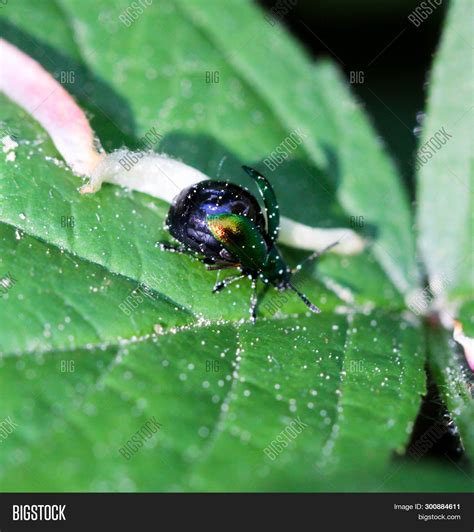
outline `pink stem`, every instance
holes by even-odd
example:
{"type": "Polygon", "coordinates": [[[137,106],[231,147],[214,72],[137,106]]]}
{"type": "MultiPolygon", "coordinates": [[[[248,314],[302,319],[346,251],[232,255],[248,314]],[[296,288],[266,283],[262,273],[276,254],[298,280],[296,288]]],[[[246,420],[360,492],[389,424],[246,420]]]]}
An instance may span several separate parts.
{"type": "Polygon", "coordinates": [[[58,150],[73,172],[82,176],[89,176],[103,157],[96,147],[99,145],[84,113],[65,89],[37,62],[4,39],[0,39],[0,90],[37,120],[49,134],[58,150]]]}

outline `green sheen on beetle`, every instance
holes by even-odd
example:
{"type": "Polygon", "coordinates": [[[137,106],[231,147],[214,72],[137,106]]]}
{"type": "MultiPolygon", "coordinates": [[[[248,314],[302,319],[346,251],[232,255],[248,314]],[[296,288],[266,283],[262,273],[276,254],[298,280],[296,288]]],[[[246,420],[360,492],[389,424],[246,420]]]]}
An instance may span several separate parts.
{"type": "MultiPolygon", "coordinates": [[[[291,289],[297,294],[312,312],[319,313],[319,309],[291,283],[292,274],[301,269],[302,263],[293,269],[289,268],[276,244],[279,232],[279,206],[273,189],[268,179],[254,169],[243,165],[244,170],[254,179],[263,201],[263,210],[255,197],[247,190],[229,182],[208,180],[202,181],[185,189],[175,198],[167,216],[166,225],[169,232],[181,245],[176,246],[160,243],[161,249],[195,256],[210,270],[236,269],[240,272],[217,283],[212,292],[218,292],[237,280],[248,276],[252,284],[252,294],[250,306],[251,321],[255,323],[257,300],[256,292],[258,280],[279,290],[291,289]]],[[[316,259],[325,251],[338,243],[335,242],[320,252],[313,252],[304,262],[316,259]]]]}

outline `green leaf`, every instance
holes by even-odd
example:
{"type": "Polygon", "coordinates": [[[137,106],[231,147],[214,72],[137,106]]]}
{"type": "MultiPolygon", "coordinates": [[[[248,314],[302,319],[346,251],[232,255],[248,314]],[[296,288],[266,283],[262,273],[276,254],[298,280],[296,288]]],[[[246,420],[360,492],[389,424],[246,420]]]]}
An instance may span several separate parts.
{"type": "MultiPolygon", "coordinates": [[[[13,229],[3,226],[2,268],[14,273],[16,282],[3,297],[0,313],[2,323],[11,315],[26,321],[17,344],[4,345],[0,375],[2,390],[1,419],[10,416],[19,427],[2,443],[2,490],[68,490],[276,489],[326,489],[320,474],[331,478],[338,471],[354,468],[354,456],[364,454],[364,468],[384,466],[392,450],[404,450],[424,386],[423,351],[418,330],[394,315],[378,310],[369,315],[342,316],[327,312],[316,319],[303,316],[259,321],[256,326],[233,323],[190,323],[176,328],[171,319],[190,320],[164,301],[144,301],[136,312],[127,317],[117,310],[118,303],[134,286],[129,280],[111,275],[98,266],[74,260],[28,236],[12,240],[13,229]],[[127,460],[118,451],[154,415],[163,427],[145,447],[127,460]],[[305,429],[274,462],[263,451],[297,417],[305,429]],[[150,320],[160,320],[159,334],[151,334],[150,320]],[[118,330],[134,335],[120,339],[118,330]],[[51,282],[39,282],[49,274],[51,282]]],[[[2,334],[2,342],[11,340],[8,334],[2,334]]],[[[7,331],[16,325],[7,321],[7,331]]]]}
{"type": "Polygon", "coordinates": [[[461,348],[449,336],[448,332],[432,330],[429,334],[429,363],[441,394],[458,428],[462,443],[466,452],[466,456],[472,460],[474,456],[474,404],[472,371],[468,368],[461,348]]]}
{"type": "Polygon", "coordinates": [[[195,316],[183,309],[179,309],[171,301],[157,293],[142,289],[137,282],[124,276],[114,275],[102,267],[77,258],[56,248],[24,235],[21,231],[0,223],[0,278],[13,278],[11,289],[2,290],[0,311],[2,327],[0,339],[0,350],[9,355],[25,356],[56,351],[74,351],[77,347],[117,344],[121,341],[149,334],[155,328],[169,328],[195,322],[195,316]]]}
{"type": "Polygon", "coordinates": [[[431,283],[446,297],[452,300],[472,297],[474,267],[472,249],[474,221],[473,195],[474,175],[474,160],[472,140],[472,95],[474,88],[474,72],[472,66],[472,57],[474,13],[472,3],[467,0],[452,0],[439,50],[435,59],[430,83],[428,107],[417,159],[420,166],[418,177],[418,210],[419,244],[431,283]]]}
{"type": "MultiPolygon", "coordinates": [[[[306,307],[292,294],[270,291],[262,301],[257,326],[243,321],[248,315],[249,287],[246,281],[216,296],[210,293],[216,277],[190,258],[158,251],[154,243],[169,237],[162,228],[168,206],[162,201],[108,185],[91,198],[78,195],[79,180],[65,167],[44,131],[12,103],[2,98],[2,126],[19,140],[15,161],[0,161],[0,275],[12,275],[15,280],[0,300],[1,420],[10,416],[19,425],[2,444],[0,475],[3,490],[101,490],[328,489],[327,479],[337,489],[355,485],[363,468],[371,471],[362,489],[375,489],[386,480],[393,452],[403,453],[424,391],[424,347],[419,325],[405,317],[402,293],[418,285],[409,210],[397,174],[334,68],[326,63],[313,65],[281,29],[270,26],[256,9],[240,2],[232,20],[217,1],[204,10],[194,3],[172,2],[152,6],[128,29],[117,19],[129,2],[47,3],[23,2],[14,10],[2,10],[4,34],[60,78],[61,71],[76,73],[69,88],[92,115],[92,124],[107,148],[138,145],[140,136],[153,126],[165,136],[159,148],[214,176],[224,154],[223,178],[242,179],[241,162],[259,165],[292,130],[300,125],[306,137],[299,149],[269,176],[276,188],[283,214],[317,226],[350,225],[348,215],[365,216],[366,232],[376,240],[374,248],[354,258],[324,257],[318,266],[299,274],[298,282],[324,313],[306,317],[306,307]],[[162,425],[157,433],[128,458],[123,446],[153,416],[162,425]],[[264,451],[296,417],[303,429],[273,461],[264,451]],[[218,70],[222,85],[205,84],[205,72],[218,70]],[[267,61],[270,45],[278,70],[267,61]],[[391,218],[381,203],[390,200],[391,218]],[[257,33],[260,41],[246,45],[257,33]],[[62,222],[73,218],[73,228],[62,222]]],[[[285,250],[291,265],[301,258],[301,252],[285,250]]]]}
{"type": "MultiPolygon", "coordinates": [[[[450,6],[440,47],[435,59],[429,87],[428,108],[417,158],[418,168],[418,207],[417,222],[419,230],[419,245],[426,267],[431,287],[439,301],[438,305],[444,313],[453,314],[453,308],[459,307],[452,317],[462,321],[465,334],[472,337],[473,274],[474,268],[472,249],[474,221],[473,212],[474,159],[472,147],[472,92],[474,88],[474,72],[472,66],[472,49],[473,41],[472,26],[474,15],[472,3],[465,0],[453,0],[450,6]]],[[[441,393],[459,429],[467,454],[473,457],[473,425],[474,405],[472,399],[472,374],[454,341],[448,339],[449,335],[440,331],[429,331],[430,353],[429,364],[441,393]]]]}

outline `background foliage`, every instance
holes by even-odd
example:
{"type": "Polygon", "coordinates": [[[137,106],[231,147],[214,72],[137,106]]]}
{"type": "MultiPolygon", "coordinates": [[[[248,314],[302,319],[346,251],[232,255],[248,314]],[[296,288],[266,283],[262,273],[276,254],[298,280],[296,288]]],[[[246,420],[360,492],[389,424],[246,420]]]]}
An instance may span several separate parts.
{"type": "MultiPolygon", "coordinates": [[[[248,184],[239,167],[245,163],[266,170],[262,162],[295,127],[304,132],[306,142],[270,175],[285,215],[314,226],[350,226],[350,216],[364,216],[362,232],[371,244],[363,254],[352,258],[328,256],[304,275],[304,290],[324,310],[320,316],[307,316],[300,300],[287,296],[278,314],[269,311],[275,292],[265,295],[256,327],[246,323],[249,295],[247,282],[216,296],[210,293],[216,277],[189,258],[160,252],[153,244],[167,237],[162,228],[168,205],[159,200],[106,185],[96,196],[85,198],[76,193],[81,182],[62,163],[42,127],[2,96],[2,127],[19,140],[15,161],[0,161],[0,273],[10,272],[18,281],[0,300],[1,419],[11,416],[19,426],[2,444],[0,475],[3,490],[425,490],[468,490],[473,487],[467,462],[420,464],[402,456],[410,438],[425,389],[427,359],[457,424],[467,452],[473,452],[472,407],[461,359],[452,359],[454,347],[442,332],[427,333],[421,320],[407,309],[405,297],[423,288],[424,267],[430,274],[443,258],[432,252],[439,238],[448,243],[444,261],[470,247],[465,217],[471,196],[445,179],[443,165],[450,165],[469,186],[470,159],[465,141],[452,140],[419,176],[419,213],[424,265],[417,260],[414,218],[401,178],[364,112],[352,96],[337,66],[327,59],[314,62],[280,24],[270,25],[261,10],[250,3],[171,1],[150,6],[129,28],[119,21],[127,1],[31,2],[24,0],[2,10],[1,33],[57,76],[69,71],[67,88],[90,114],[92,125],[107,150],[125,145],[133,149],[153,126],[164,136],[159,148],[214,177],[224,155],[221,177],[248,184]],[[152,415],[163,428],[127,462],[118,451],[152,415]],[[273,462],[262,452],[295,417],[308,426],[273,462]],[[143,282],[154,294],[127,316],[118,306],[143,282]],[[208,71],[219,73],[219,84],[205,83],[208,71]],[[65,361],[74,361],[75,372],[61,372],[65,361]],[[60,223],[68,215],[74,218],[74,228],[60,223]],[[453,224],[451,201],[460,202],[453,224]],[[209,363],[218,363],[218,371],[208,372],[209,363]],[[343,300],[337,287],[351,295],[343,300]],[[438,202],[434,217],[432,195],[438,202]]],[[[469,89],[467,0],[453,3],[433,77],[426,134],[466,107],[469,89]],[[459,98],[452,84],[459,79],[467,97],[459,98]]],[[[446,301],[468,300],[472,287],[463,272],[459,283],[446,289],[446,301]]],[[[302,253],[285,249],[289,262],[297,262],[302,253]]]]}

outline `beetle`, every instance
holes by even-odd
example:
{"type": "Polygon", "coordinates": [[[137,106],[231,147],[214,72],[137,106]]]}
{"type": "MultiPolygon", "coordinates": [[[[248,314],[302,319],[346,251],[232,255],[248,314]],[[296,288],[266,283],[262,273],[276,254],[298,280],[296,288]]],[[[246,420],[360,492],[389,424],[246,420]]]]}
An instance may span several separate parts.
{"type": "Polygon", "coordinates": [[[319,313],[320,309],[291,283],[292,274],[300,270],[303,264],[316,258],[339,242],[334,243],[322,250],[314,252],[294,269],[289,268],[276,244],[279,233],[280,216],[278,204],[275,193],[268,179],[256,170],[247,166],[243,166],[244,171],[255,181],[264,204],[264,215],[258,201],[248,190],[226,181],[206,180],[197,183],[181,191],[174,200],[169,210],[165,225],[171,236],[182,244],[177,247],[162,243],[157,243],[161,250],[194,255],[210,270],[238,269],[240,273],[216,283],[212,292],[217,293],[235,281],[247,277],[251,280],[252,292],[250,307],[250,316],[252,323],[256,322],[257,292],[257,282],[259,278],[265,285],[272,285],[279,291],[290,289],[295,292],[312,312],[319,313]]]}

